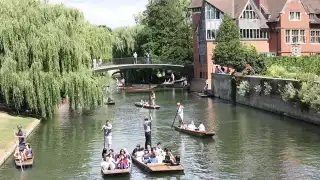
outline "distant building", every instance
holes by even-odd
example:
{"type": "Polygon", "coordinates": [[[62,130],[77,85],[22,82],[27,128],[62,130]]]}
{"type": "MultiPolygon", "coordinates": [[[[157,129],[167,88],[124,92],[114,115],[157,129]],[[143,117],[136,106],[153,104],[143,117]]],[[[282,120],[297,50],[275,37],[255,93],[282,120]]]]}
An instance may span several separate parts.
{"type": "Polygon", "coordinates": [[[194,77],[209,80],[212,72],[214,72],[213,51],[216,45],[215,40],[217,32],[225,13],[230,14],[235,20],[240,30],[241,42],[245,44],[250,44],[255,46],[259,52],[269,56],[288,56],[311,55],[320,54],[320,0],[192,0],[189,7],[192,11],[193,31],[194,70],[194,77]]]}

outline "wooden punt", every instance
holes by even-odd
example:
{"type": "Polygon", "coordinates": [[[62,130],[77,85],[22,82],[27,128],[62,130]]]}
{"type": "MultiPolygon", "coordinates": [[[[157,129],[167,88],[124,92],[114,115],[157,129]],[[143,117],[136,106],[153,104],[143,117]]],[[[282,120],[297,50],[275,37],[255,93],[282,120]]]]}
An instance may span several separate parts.
{"type": "Polygon", "coordinates": [[[146,164],[132,156],[132,162],[142,170],[147,172],[150,173],[160,173],[167,172],[165,173],[174,172],[183,172],[184,170],[184,169],[183,165],[179,164],[180,165],[172,165],[164,163],[158,164],[146,164]]]}
{"type": "MultiPolygon", "coordinates": [[[[30,157],[27,157],[27,160],[20,161],[22,160],[18,159],[16,159],[13,155],[13,160],[16,166],[16,167],[20,168],[21,167],[28,167],[33,166],[34,160],[34,155],[30,157]]],[[[18,146],[17,148],[19,148],[18,146]]]]}
{"type": "Polygon", "coordinates": [[[202,98],[208,97],[208,95],[203,93],[197,93],[198,96],[202,98]]]}
{"type": "Polygon", "coordinates": [[[115,105],[115,102],[113,101],[109,101],[111,102],[105,102],[106,105],[115,105]]]}
{"type": "Polygon", "coordinates": [[[174,129],[177,131],[188,134],[193,136],[202,137],[213,137],[215,134],[215,132],[200,131],[198,130],[193,131],[185,129],[180,128],[176,126],[174,126],[174,129]]]}
{"type": "Polygon", "coordinates": [[[132,167],[132,160],[130,155],[128,155],[129,164],[129,168],[125,169],[120,169],[108,170],[104,170],[101,166],[101,173],[105,176],[123,176],[130,175],[132,167]]]}
{"type": "Polygon", "coordinates": [[[151,105],[145,106],[147,105],[142,105],[141,102],[137,102],[133,104],[138,107],[142,107],[146,109],[158,109],[162,106],[156,105],[155,106],[151,105]]]}

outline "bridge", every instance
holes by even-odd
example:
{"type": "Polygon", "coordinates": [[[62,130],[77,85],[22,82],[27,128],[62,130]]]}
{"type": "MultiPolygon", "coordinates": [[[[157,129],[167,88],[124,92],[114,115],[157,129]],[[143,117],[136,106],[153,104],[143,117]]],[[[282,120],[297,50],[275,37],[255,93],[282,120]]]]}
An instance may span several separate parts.
{"type": "Polygon", "coordinates": [[[146,69],[144,68],[151,69],[156,68],[167,69],[178,68],[182,68],[185,66],[181,65],[168,64],[168,62],[164,63],[159,59],[155,58],[151,58],[147,59],[146,57],[139,57],[135,59],[136,58],[131,57],[128,57],[124,58],[115,58],[111,60],[107,61],[107,63],[98,64],[100,63],[98,61],[97,64],[94,64],[93,71],[96,72],[103,72],[118,69],[116,70],[131,69],[146,69]]]}

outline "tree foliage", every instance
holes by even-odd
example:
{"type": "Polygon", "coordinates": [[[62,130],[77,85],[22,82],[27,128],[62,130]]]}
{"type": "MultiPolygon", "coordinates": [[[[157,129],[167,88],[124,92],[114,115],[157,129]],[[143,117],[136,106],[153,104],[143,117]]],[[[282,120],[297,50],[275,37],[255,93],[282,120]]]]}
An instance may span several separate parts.
{"type": "Polygon", "coordinates": [[[140,17],[139,19],[145,27],[144,32],[144,37],[146,37],[144,44],[142,44],[143,49],[149,52],[153,56],[157,56],[166,61],[179,64],[188,64],[192,62],[192,28],[190,18],[190,14],[188,8],[189,1],[185,0],[160,0],[158,1],[149,1],[146,9],[140,17]]]}
{"type": "Polygon", "coordinates": [[[143,53],[143,49],[142,51],[141,44],[142,43],[140,40],[142,36],[144,28],[142,25],[136,25],[138,26],[134,26],[128,27],[130,26],[120,27],[114,29],[113,34],[113,57],[117,58],[122,57],[132,57],[134,52],[137,52],[140,57],[143,53]]]}
{"type": "Polygon", "coordinates": [[[52,5],[35,0],[1,0],[0,3],[0,72],[1,102],[18,110],[28,110],[45,118],[51,118],[55,112],[62,96],[69,98],[70,104],[73,108],[97,105],[101,99],[101,86],[98,82],[98,78],[94,77],[91,70],[91,56],[100,56],[104,58],[110,58],[112,50],[111,41],[111,32],[104,28],[91,25],[85,20],[82,13],[75,9],[67,8],[62,5],[52,5]]]}
{"type": "Polygon", "coordinates": [[[239,29],[235,22],[230,15],[226,14],[223,19],[218,31],[216,41],[217,45],[213,51],[214,56],[213,57],[214,63],[235,68],[239,72],[240,72],[246,69],[246,64],[250,64],[254,71],[258,73],[264,71],[265,71],[265,65],[262,58],[259,54],[254,46],[250,45],[245,45],[241,44],[240,40],[240,36],[239,29]]]}

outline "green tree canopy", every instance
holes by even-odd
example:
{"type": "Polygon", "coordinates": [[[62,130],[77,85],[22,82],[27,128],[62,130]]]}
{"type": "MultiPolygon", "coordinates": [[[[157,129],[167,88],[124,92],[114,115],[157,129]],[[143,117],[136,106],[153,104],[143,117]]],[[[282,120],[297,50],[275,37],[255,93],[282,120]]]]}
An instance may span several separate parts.
{"type": "Polygon", "coordinates": [[[149,1],[147,8],[144,12],[140,19],[145,27],[144,36],[142,37],[146,37],[145,42],[142,46],[145,51],[149,51],[151,54],[151,56],[158,56],[162,60],[174,63],[181,64],[188,64],[193,61],[192,50],[192,30],[190,18],[190,14],[188,9],[188,5],[189,1],[185,0],[161,0],[159,1],[149,1]]]}
{"type": "Polygon", "coordinates": [[[225,14],[221,24],[219,28],[216,40],[217,45],[213,51],[214,56],[213,57],[214,63],[225,66],[233,67],[239,72],[243,71],[246,67],[247,63],[251,65],[255,72],[261,72],[265,70],[265,65],[262,58],[259,54],[254,46],[250,45],[245,45],[241,44],[240,40],[240,36],[239,29],[236,23],[229,14],[225,14]]]}
{"type": "Polygon", "coordinates": [[[0,102],[21,111],[26,109],[45,118],[51,118],[55,112],[62,96],[67,96],[70,102],[70,106],[74,108],[97,105],[101,99],[101,86],[98,82],[98,78],[93,76],[91,69],[91,56],[100,56],[104,58],[110,58],[112,50],[111,41],[111,33],[106,28],[90,25],[84,18],[82,13],[75,9],[67,8],[62,5],[54,5],[42,3],[38,0],[1,0],[0,5],[0,83],[1,91],[0,102]]]}

